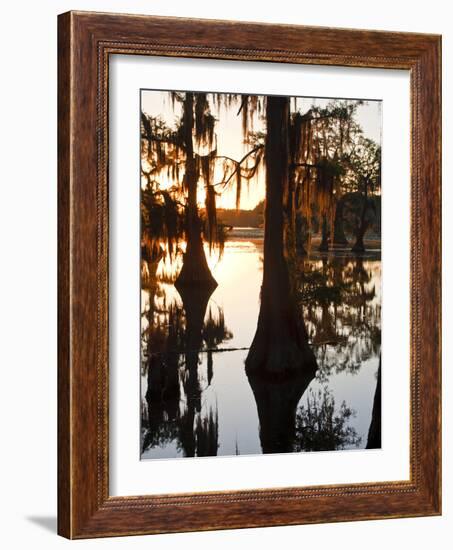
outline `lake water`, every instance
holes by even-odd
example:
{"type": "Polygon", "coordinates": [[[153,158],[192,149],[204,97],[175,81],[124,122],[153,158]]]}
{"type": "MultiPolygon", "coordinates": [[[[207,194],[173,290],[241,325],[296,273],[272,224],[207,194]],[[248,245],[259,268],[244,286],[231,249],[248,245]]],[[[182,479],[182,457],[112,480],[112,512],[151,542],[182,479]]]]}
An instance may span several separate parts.
{"type": "MultiPolygon", "coordinates": [[[[233,230],[220,261],[215,255],[208,260],[218,286],[210,296],[199,296],[195,301],[185,303],[172,283],[179,266],[160,261],[155,278],[142,291],[141,435],[143,459],[263,453],[256,397],[244,369],[244,362],[255,333],[260,305],[263,244],[261,230],[242,228],[233,230]]],[[[305,322],[318,367],[316,375],[305,382],[296,410],[292,451],[365,449],[371,420],[380,353],[381,285],[380,250],[374,250],[357,259],[348,249],[337,249],[329,254],[310,253],[303,263],[303,269],[309,276],[303,307],[305,322]]]]}

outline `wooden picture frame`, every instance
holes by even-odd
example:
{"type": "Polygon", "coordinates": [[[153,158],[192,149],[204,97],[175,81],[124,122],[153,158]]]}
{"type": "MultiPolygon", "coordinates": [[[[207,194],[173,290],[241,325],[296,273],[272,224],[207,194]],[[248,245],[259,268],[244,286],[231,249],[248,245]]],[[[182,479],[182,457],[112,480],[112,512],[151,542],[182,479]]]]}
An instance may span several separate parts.
{"type": "Polygon", "coordinates": [[[436,515],[441,513],[441,157],[441,38],[436,35],[325,28],[80,12],[70,12],[59,16],[58,27],[58,330],[58,533],[68,538],[80,538],[281,525],[436,515]],[[111,54],[207,58],[410,70],[411,120],[411,207],[410,446],[410,481],[359,484],[128,497],[109,497],[108,444],[109,439],[108,246],[108,61],[111,54]]]}

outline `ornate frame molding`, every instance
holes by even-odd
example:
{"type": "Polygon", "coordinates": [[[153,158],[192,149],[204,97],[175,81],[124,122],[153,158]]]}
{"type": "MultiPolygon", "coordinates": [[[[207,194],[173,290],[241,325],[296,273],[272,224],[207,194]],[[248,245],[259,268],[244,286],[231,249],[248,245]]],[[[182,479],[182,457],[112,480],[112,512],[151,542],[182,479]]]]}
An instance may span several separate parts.
{"type": "Polygon", "coordinates": [[[441,459],[440,298],[441,287],[440,230],[440,142],[440,37],[431,35],[291,26],[77,12],[59,15],[59,204],[59,513],[58,528],[60,535],[75,538],[338,521],[440,514],[441,485],[440,464],[441,459]],[[411,77],[411,441],[409,481],[149,496],[109,497],[108,482],[108,59],[110,55],[155,55],[399,69],[410,70],[411,77]]]}

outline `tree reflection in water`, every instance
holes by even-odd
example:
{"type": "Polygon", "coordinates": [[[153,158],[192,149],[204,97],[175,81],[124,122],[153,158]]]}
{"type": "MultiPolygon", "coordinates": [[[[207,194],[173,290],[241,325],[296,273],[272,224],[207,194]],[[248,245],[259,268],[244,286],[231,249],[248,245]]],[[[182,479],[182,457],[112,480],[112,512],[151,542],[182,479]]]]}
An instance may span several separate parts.
{"type": "Polygon", "coordinates": [[[326,387],[316,393],[310,389],[306,398],[306,402],[299,407],[296,417],[296,434],[294,451],[329,451],[342,449],[353,446],[358,447],[362,439],[354,428],[348,425],[350,418],[356,415],[355,411],[347,406],[345,400],[337,410],[334,396],[326,387]]]}
{"type": "Polygon", "coordinates": [[[200,353],[208,353],[208,385],[213,377],[213,352],[218,345],[232,337],[225,325],[223,311],[218,307],[216,313],[211,305],[205,320],[208,302],[212,291],[204,288],[179,288],[180,298],[175,296],[171,303],[167,305],[167,297],[160,282],[154,281],[149,287],[149,309],[145,313],[148,323],[143,335],[147,350],[144,361],[147,378],[146,403],[146,414],[142,415],[142,452],[150,448],[163,447],[169,443],[175,443],[178,450],[186,457],[203,456],[216,456],[218,447],[218,411],[209,409],[206,414],[202,414],[201,399],[202,391],[198,369],[200,353]]]}
{"type": "MultiPolygon", "coordinates": [[[[357,374],[365,361],[379,354],[380,344],[380,300],[377,296],[377,290],[371,282],[374,262],[365,262],[360,258],[345,258],[334,256],[317,261],[307,260],[298,265],[298,273],[292,275],[297,281],[297,300],[305,322],[310,343],[315,355],[318,367],[316,373],[311,368],[302,368],[299,375],[282,379],[266,376],[248,376],[255,397],[260,424],[260,440],[263,453],[269,453],[332,450],[359,447],[364,439],[350,423],[358,413],[344,402],[336,403],[334,395],[327,385],[332,374],[344,373],[357,374]],[[312,390],[311,383],[315,377],[318,383],[324,384],[322,389],[312,390]]],[[[380,412],[373,415],[373,432],[380,434],[380,412]]]]}
{"type": "Polygon", "coordinates": [[[364,134],[359,108],[365,107],[363,101],[321,100],[316,99],[181,91],[145,91],[140,127],[142,292],[146,294],[142,323],[142,450],[146,457],[205,456],[231,453],[234,440],[237,453],[263,453],[343,449],[365,444],[376,446],[380,432],[380,387],[373,378],[380,351],[380,250],[380,225],[376,205],[380,205],[380,145],[364,134]],[[357,216],[346,207],[354,194],[361,197],[357,216]],[[234,251],[233,242],[247,244],[248,258],[234,251]],[[357,241],[351,250],[345,235],[352,229],[357,241]],[[255,187],[247,197],[243,193],[244,183],[255,187]],[[223,308],[233,335],[225,325],[223,308]],[[252,227],[243,225],[245,219],[253,220],[252,227]],[[232,131],[223,136],[226,122],[232,131]],[[364,426],[372,415],[373,427],[364,426]],[[239,114],[243,124],[233,124],[239,114]],[[230,346],[221,345],[231,339],[230,346]]]}
{"type": "MultiPolygon", "coordinates": [[[[225,426],[219,424],[220,413],[217,407],[216,364],[220,354],[231,358],[226,361],[228,372],[241,372],[251,389],[256,408],[258,425],[255,429],[253,419],[243,418],[250,430],[258,430],[258,446],[247,452],[278,453],[380,447],[380,394],[376,386],[371,390],[368,410],[372,412],[372,418],[366,426],[358,429],[362,406],[354,401],[353,406],[337,394],[332,382],[338,376],[359,376],[368,360],[371,368],[377,363],[380,352],[380,304],[379,281],[380,262],[373,259],[347,258],[332,256],[327,259],[305,258],[298,267],[297,302],[304,319],[310,347],[316,359],[317,369],[301,368],[297,372],[269,373],[244,372],[242,365],[235,366],[236,356],[227,343],[233,336],[226,324],[223,310],[212,298],[210,291],[182,288],[176,291],[173,279],[167,275],[149,278],[146,290],[148,309],[144,312],[142,365],[146,389],[143,395],[144,410],[142,416],[142,452],[148,451],[147,456],[186,457],[216,456],[225,441],[225,426]],[[206,397],[213,382],[215,390],[206,397]]],[[[236,454],[245,453],[243,440],[239,447],[236,441],[236,454]]],[[[232,385],[223,390],[235,394],[237,387],[232,385]]],[[[230,415],[232,411],[223,409],[224,413],[230,415]]]]}
{"type": "Polygon", "coordinates": [[[346,258],[335,256],[328,259],[306,262],[300,277],[299,296],[310,340],[314,347],[319,369],[317,377],[326,382],[330,374],[346,371],[352,374],[359,371],[363,362],[373,357],[379,356],[381,341],[381,306],[380,297],[373,281],[373,271],[380,270],[380,261],[346,258]]]}
{"type": "Polygon", "coordinates": [[[295,450],[296,432],[296,412],[297,406],[303,394],[314,377],[314,371],[310,369],[305,369],[298,373],[289,375],[282,379],[271,379],[257,375],[249,376],[249,382],[252,388],[257,407],[260,427],[260,435],[261,449],[264,454],[292,452],[295,450]]]}

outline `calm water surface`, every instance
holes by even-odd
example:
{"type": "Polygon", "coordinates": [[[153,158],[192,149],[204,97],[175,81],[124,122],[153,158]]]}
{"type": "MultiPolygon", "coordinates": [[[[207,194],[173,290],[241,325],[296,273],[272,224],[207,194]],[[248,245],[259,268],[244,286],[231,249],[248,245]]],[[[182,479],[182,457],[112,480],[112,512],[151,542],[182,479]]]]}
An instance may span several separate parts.
{"type": "MultiPolygon", "coordinates": [[[[222,258],[212,257],[209,262],[218,286],[212,294],[182,299],[172,282],[178,267],[161,261],[142,294],[141,437],[143,459],[195,456],[262,454],[257,403],[244,369],[244,362],[255,333],[260,304],[259,297],[262,278],[262,237],[259,230],[241,228],[233,231],[222,258]]],[[[317,360],[318,370],[304,389],[297,406],[294,451],[348,449],[364,448],[367,442],[377,378],[380,350],[381,266],[379,250],[368,253],[362,258],[353,257],[347,248],[324,256],[312,252],[303,263],[303,271],[309,274],[303,299],[303,310],[311,345],[317,360]]]]}

